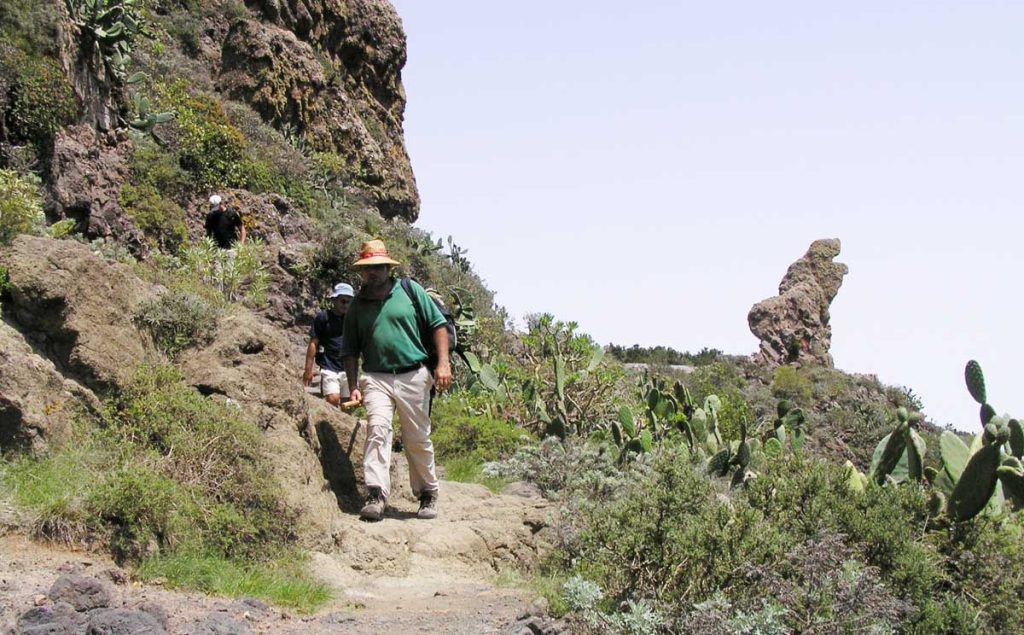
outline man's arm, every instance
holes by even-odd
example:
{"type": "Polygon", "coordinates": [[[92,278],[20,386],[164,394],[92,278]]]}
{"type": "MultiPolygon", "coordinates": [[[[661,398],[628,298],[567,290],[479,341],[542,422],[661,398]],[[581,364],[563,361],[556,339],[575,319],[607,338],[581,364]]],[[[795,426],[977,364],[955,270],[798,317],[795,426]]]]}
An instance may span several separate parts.
{"type": "Polygon", "coordinates": [[[435,328],[432,333],[434,345],[437,354],[438,362],[434,372],[434,383],[438,391],[443,391],[447,389],[451,383],[452,375],[450,367],[448,345],[448,337],[445,323],[435,328]]]}
{"type": "Polygon", "coordinates": [[[303,378],[303,383],[305,387],[311,385],[313,372],[313,364],[318,345],[318,339],[314,337],[311,338],[306,352],[305,363],[303,378]]]}
{"type": "Polygon", "coordinates": [[[350,393],[350,401],[361,402],[362,398],[361,391],[357,388],[358,382],[358,355],[351,355],[343,358],[347,382],[350,393]]]}
{"type": "Polygon", "coordinates": [[[241,244],[246,242],[246,235],[247,237],[246,228],[244,223],[240,217],[240,222],[238,232],[238,242],[241,244]]]}

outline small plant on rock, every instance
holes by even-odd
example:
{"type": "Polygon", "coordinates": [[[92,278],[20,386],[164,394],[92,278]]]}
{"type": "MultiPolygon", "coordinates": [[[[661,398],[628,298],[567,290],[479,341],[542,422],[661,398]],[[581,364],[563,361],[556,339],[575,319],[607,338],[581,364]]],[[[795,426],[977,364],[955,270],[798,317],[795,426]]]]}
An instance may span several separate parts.
{"type": "Polygon", "coordinates": [[[42,199],[36,180],[33,176],[21,177],[15,171],[0,169],[0,245],[9,243],[17,234],[39,234],[43,230],[45,222],[42,205],[42,199]]]}

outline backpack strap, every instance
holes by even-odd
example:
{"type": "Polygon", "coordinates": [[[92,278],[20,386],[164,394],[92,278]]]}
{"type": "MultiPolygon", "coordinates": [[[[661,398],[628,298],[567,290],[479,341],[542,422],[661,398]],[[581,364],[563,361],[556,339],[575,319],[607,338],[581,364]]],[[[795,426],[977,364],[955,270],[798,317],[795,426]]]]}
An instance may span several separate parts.
{"type": "MultiPolygon", "coordinates": [[[[424,338],[424,330],[425,320],[421,307],[417,297],[411,286],[411,278],[404,277],[399,280],[401,285],[413,304],[419,329],[421,340],[424,338]]],[[[429,344],[425,341],[420,343],[425,347],[429,344]]]]}

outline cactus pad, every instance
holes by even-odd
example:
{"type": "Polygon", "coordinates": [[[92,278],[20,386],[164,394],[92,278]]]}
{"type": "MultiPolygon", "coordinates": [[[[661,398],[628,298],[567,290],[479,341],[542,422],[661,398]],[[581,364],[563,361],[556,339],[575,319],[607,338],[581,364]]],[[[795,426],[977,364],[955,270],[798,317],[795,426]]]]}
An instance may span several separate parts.
{"type": "Polygon", "coordinates": [[[970,393],[977,403],[981,404],[985,404],[987,400],[984,376],[981,368],[978,362],[974,360],[970,360],[967,364],[965,370],[965,380],[970,393]]]}

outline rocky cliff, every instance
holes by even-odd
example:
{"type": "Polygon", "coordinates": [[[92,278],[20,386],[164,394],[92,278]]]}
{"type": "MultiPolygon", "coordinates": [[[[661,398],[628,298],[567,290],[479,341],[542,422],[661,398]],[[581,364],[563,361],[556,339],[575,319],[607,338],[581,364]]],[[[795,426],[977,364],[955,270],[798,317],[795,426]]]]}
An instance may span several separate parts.
{"type": "MultiPolygon", "coordinates": [[[[157,185],[160,193],[188,211],[202,207],[210,187],[279,193],[288,187],[283,178],[268,178],[267,170],[308,180],[311,161],[325,164],[319,182],[341,185],[385,218],[417,219],[420,201],[402,133],[405,99],[400,74],[406,59],[405,37],[398,14],[387,0],[226,0],[198,0],[189,3],[159,2],[146,15],[150,39],[139,35],[130,46],[131,62],[117,79],[104,55],[85,48],[95,46],[89,25],[73,18],[60,0],[46,0],[40,5],[17,0],[10,13],[0,12],[0,167],[30,168],[44,175],[48,196],[48,216],[52,219],[73,218],[88,238],[111,237],[139,256],[148,252],[137,214],[125,209],[122,185],[141,180],[128,162],[140,139],[151,134],[170,156],[183,138],[195,142],[200,157],[214,155],[232,141],[241,144],[226,160],[243,162],[268,145],[268,130],[281,141],[260,159],[264,166],[239,178],[238,165],[213,165],[220,172],[193,179],[184,190],[157,185]],[[189,105],[158,96],[176,81],[186,86],[189,94],[200,99],[201,115],[216,115],[217,129],[187,130],[184,124],[189,105]],[[156,110],[158,104],[178,118],[140,136],[129,134],[129,124],[156,110]],[[27,39],[40,37],[38,31],[57,33],[47,45],[13,47],[2,36],[12,33],[27,39]],[[126,84],[127,72],[144,72],[142,83],[126,84]],[[30,16],[41,24],[3,24],[30,16]],[[304,154],[287,156],[286,141],[304,154]]],[[[183,165],[195,159],[180,156],[183,165]]]]}

